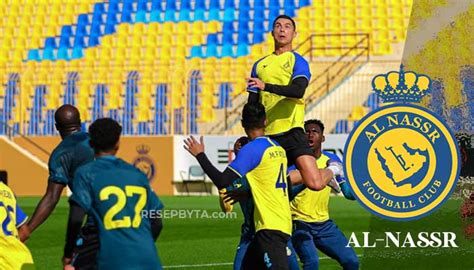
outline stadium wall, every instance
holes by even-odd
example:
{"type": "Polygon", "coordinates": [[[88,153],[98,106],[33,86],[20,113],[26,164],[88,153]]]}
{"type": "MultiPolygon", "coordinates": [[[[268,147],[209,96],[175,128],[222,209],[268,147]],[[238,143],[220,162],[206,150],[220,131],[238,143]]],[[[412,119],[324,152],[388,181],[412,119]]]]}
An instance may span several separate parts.
{"type": "MultiPolygon", "coordinates": [[[[121,144],[118,156],[128,162],[133,164],[144,172],[150,178],[152,188],[160,195],[176,195],[187,194],[183,185],[183,179],[189,179],[189,168],[194,165],[200,166],[197,162],[183,147],[183,141],[188,136],[159,136],[137,137],[121,137],[121,144]]],[[[49,156],[31,143],[33,142],[48,152],[51,153],[60,141],[59,135],[52,137],[30,137],[30,143],[21,137],[13,137],[13,143],[5,138],[1,139],[0,150],[2,154],[0,161],[0,168],[9,171],[9,181],[18,195],[27,196],[41,196],[46,188],[48,174],[47,165],[49,156]]],[[[219,170],[223,171],[229,162],[234,159],[233,145],[238,136],[205,136],[206,153],[211,161],[219,170]]],[[[347,134],[328,134],[323,145],[325,150],[336,153],[342,158],[344,154],[344,146],[347,139],[347,134]]],[[[204,191],[203,185],[189,185],[190,194],[199,195],[204,191]]],[[[207,190],[217,195],[217,191],[213,186],[210,180],[206,179],[207,190]]]]}
{"type": "Polygon", "coordinates": [[[46,180],[48,176],[48,170],[46,164],[30,153],[4,137],[0,137],[0,152],[2,153],[0,156],[0,169],[8,171],[8,183],[18,196],[25,196],[40,195],[45,191],[47,182],[46,180]]]}
{"type": "MultiPolygon", "coordinates": [[[[160,195],[173,195],[173,185],[172,181],[173,177],[173,137],[167,136],[161,137],[123,137],[118,155],[122,159],[135,165],[144,171],[151,181],[152,188],[160,195]]],[[[17,195],[38,196],[42,195],[46,187],[48,174],[47,165],[48,156],[22,138],[17,137],[12,140],[17,144],[12,143],[5,138],[0,139],[0,150],[2,154],[0,158],[0,168],[8,171],[9,175],[9,184],[11,184],[17,195]],[[36,162],[32,161],[34,158],[36,162]]],[[[29,139],[50,153],[60,141],[60,137],[31,137],[29,139]]]]}

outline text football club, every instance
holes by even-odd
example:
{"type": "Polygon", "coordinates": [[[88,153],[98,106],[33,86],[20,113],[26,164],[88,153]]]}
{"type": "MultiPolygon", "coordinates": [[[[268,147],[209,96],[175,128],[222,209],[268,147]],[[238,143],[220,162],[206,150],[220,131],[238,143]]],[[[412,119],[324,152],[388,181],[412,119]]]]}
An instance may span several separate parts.
{"type": "Polygon", "coordinates": [[[428,76],[409,71],[405,72],[402,65],[399,72],[394,71],[374,77],[372,84],[373,89],[385,103],[391,102],[372,112],[362,119],[349,136],[345,149],[345,170],[346,176],[357,200],[369,211],[383,218],[399,221],[418,219],[431,213],[439,207],[448,199],[456,184],[460,172],[459,152],[455,138],[448,126],[442,119],[427,109],[408,102],[418,102],[430,91],[431,81],[428,76]]]}

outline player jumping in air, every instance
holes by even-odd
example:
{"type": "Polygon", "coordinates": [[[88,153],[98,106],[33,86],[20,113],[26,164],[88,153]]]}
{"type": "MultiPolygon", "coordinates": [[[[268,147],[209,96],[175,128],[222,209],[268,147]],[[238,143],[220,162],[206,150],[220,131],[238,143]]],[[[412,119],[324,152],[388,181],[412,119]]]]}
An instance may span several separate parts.
{"type": "MultiPolygon", "coordinates": [[[[290,16],[280,15],[274,20],[272,34],[276,48],[273,53],[259,60],[254,64],[248,81],[249,103],[259,101],[264,105],[267,116],[267,123],[265,127],[265,134],[279,143],[286,150],[289,166],[295,164],[302,176],[303,181],[308,188],[314,190],[322,190],[330,180],[325,181],[318,168],[312,151],[309,147],[303,129],[305,109],[305,104],[303,98],[311,77],[308,62],[300,55],[292,50],[292,42],[296,35],[296,24],[290,16]]],[[[334,166],[327,167],[336,175],[342,174],[342,170],[334,166]]]]}
{"type": "MultiPolygon", "coordinates": [[[[63,105],[56,110],[55,115],[55,125],[62,139],[61,143],[53,150],[48,162],[49,174],[47,189],[43,197],[40,201],[27,225],[28,230],[32,232],[48,218],[55,208],[66,185],[74,192],[75,188],[72,183],[72,181],[75,171],[81,166],[93,160],[94,156],[93,151],[89,144],[89,135],[85,132],[81,131],[81,123],[79,111],[73,105],[63,105]]],[[[88,248],[86,253],[80,253],[83,259],[77,261],[76,269],[87,268],[90,263],[94,260],[98,244],[95,226],[89,224],[84,231],[90,241],[87,241],[88,248]]],[[[66,265],[70,263],[75,242],[77,235],[72,235],[68,232],[66,236],[66,245],[64,249],[63,264],[66,265]]],[[[70,209],[70,217],[73,214],[70,209]]]]}
{"type": "MultiPolygon", "coordinates": [[[[318,269],[318,249],[330,257],[338,261],[342,267],[346,270],[358,269],[359,265],[358,259],[354,250],[350,247],[346,247],[348,240],[329,217],[329,200],[331,189],[328,187],[318,192],[306,189],[300,192],[291,202],[291,208],[294,228],[292,238],[293,244],[305,270],[310,270],[318,269]]],[[[321,145],[324,140],[324,126],[322,122],[318,120],[309,120],[305,122],[305,130],[309,140],[309,144],[313,151],[317,160],[319,169],[325,166],[329,160],[340,160],[336,155],[328,152],[322,151],[321,145]]],[[[337,177],[338,182],[345,197],[350,200],[355,200],[348,186],[343,177],[337,177]]]]}
{"type": "MultiPolygon", "coordinates": [[[[100,247],[97,259],[98,269],[109,269],[113,270],[128,269],[154,270],[162,268],[155,245],[155,241],[159,235],[162,227],[162,222],[158,215],[152,215],[163,208],[161,201],[151,189],[146,175],[136,168],[115,156],[119,148],[119,141],[122,128],[117,122],[109,118],[104,118],[96,120],[89,128],[90,143],[95,153],[95,160],[83,166],[76,171],[73,182],[76,189],[70,199],[72,206],[81,208],[92,217],[99,230],[100,247]]],[[[78,233],[83,220],[83,216],[75,219],[71,225],[71,230],[78,233]]]]}
{"type": "Polygon", "coordinates": [[[216,169],[208,159],[204,152],[203,137],[199,142],[192,136],[185,141],[185,149],[195,156],[205,172],[219,189],[228,187],[235,181],[245,176],[249,183],[254,204],[254,224],[256,233],[249,246],[244,258],[242,269],[288,269],[287,244],[292,231],[291,216],[288,197],[286,174],[287,159],[284,149],[276,142],[264,136],[265,118],[265,108],[258,101],[244,105],[242,116],[242,124],[249,138],[250,142],[241,149],[234,161],[222,172],[216,169]]]}
{"type": "Polygon", "coordinates": [[[15,196],[12,191],[7,185],[0,181],[0,263],[0,269],[23,270],[34,269],[33,259],[29,250],[19,239],[19,232],[26,238],[28,234],[26,226],[27,217],[17,203],[15,196]]]}

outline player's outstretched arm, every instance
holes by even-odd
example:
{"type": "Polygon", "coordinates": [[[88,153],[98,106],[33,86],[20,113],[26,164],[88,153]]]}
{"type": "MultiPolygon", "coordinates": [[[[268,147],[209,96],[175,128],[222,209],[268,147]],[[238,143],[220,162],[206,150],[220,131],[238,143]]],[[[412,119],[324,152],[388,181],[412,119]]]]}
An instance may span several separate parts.
{"type": "Polygon", "coordinates": [[[261,91],[265,91],[282,96],[286,97],[295,98],[302,98],[309,83],[307,78],[303,77],[298,77],[293,80],[289,85],[280,85],[265,83],[257,78],[247,78],[248,82],[248,88],[258,89],[261,91]]]}
{"type": "Polygon", "coordinates": [[[84,220],[86,213],[75,201],[69,201],[70,208],[68,220],[66,236],[66,241],[64,249],[64,253],[63,258],[72,258],[73,251],[76,241],[81,229],[82,224],[84,220]]]}
{"type": "Polygon", "coordinates": [[[188,139],[184,140],[184,148],[191,154],[195,157],[204,171],[209,177],[219,190],[232,184],[232,182],[240,177],[233,171],[228,168],[223,172],[220,172],[209,160],[204,152],[204,143],[202,135],[199,142],[191,135],[188,139]]]}
{"type": "Polygon", "coordinates": [[[28,223],[28,229],[32,232],[46,220],[50,215],[56,206],[58,202],[65,185],[53,182],[48,182],[46,193],[40,201],[35,210],[34,213],[28,223]]]}

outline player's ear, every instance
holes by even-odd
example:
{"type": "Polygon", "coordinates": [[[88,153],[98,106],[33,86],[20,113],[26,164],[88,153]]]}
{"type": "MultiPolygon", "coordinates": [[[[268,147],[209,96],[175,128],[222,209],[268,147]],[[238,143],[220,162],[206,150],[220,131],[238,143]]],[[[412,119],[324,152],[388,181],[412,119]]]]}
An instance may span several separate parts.
{"type": "Polygon", "coordinates": [[[325,136],[323,134],[322,139],[321,143],[322,142],[326,141],[325,140],[325,136]]]}

